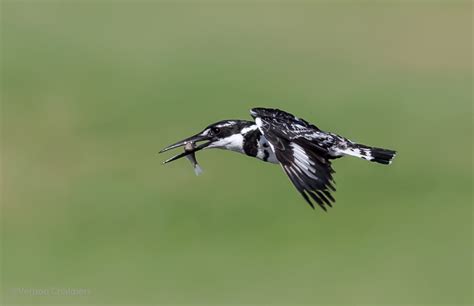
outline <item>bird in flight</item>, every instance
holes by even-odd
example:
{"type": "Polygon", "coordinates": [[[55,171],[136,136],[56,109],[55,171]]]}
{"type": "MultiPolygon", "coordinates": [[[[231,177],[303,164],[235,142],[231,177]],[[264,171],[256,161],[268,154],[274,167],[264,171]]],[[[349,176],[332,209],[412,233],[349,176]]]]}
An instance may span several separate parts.
{"type": "Polygon", "coordinates": [[[255,121],[239,120],[224,120],[210,125],[197,134],[164,148],[160,153],[183,146],[188,147],[185,151],[165,161],[167,163],[186,156],[191,160],[190,154],[196,164],[194,153],[203,149],[216,148],[233,151],[257,158],[263,161],[280,165],[298,191],[310,206],[314,209],[314,202],[325,211],[327,206],[331,207],[335,200],[331,193],[335,191],[333,177],[334,171],[331,164],[331,160],[345,156],[351,156],[386,165],[390,164],[395,156],[396,151],[363,145],[333,133],[323,131],[314,125],[289,113],[278,109],[262,108],[253,108],[250,112],[255,121]],[[188,143],[194,144],[189,148],[188,143]]]}

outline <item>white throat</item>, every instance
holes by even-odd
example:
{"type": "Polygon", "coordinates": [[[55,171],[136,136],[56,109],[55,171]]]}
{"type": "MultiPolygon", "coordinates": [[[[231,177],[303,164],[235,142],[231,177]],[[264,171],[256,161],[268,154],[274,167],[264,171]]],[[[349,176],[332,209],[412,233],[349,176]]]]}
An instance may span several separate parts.
{"type": "Polygon", "coordinates": [[[225,138],[219,140],[219,141],[213,143],[208,147],[211,148],[217,148],[229,150],[237,152],[243,153],[243,145],[244,139],[243,135],[239,133],[240,134],[234,134],[225,138]]]}

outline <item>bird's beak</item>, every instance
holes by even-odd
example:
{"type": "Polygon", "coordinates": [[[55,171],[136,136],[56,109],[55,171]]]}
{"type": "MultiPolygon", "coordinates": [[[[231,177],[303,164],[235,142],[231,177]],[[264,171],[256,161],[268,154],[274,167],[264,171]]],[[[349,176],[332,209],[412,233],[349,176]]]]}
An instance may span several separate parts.
{"type": "Polygon", "coordinates": [[[195,147],[191,150],[187,150],[182,153],[175,156],[163,162],[164,164],[178,159],[203,149],[210,145],[211,143],[211,139],[206,133],[202,132],[203,133],[200,133],[180,141],[176,143],[166,147],[159,152],[160,153],[166,152],[166,151],[180,147],[184,146],[188,143],[195,143],[203,141],[208,141],[195,147]]]}

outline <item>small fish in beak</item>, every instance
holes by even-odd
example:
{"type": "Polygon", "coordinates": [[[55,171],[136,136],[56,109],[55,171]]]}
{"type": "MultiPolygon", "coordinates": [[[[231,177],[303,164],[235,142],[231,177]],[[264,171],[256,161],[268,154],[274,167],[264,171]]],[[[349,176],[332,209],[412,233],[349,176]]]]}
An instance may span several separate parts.
{"type": "Polygon", "coordinates": [[[203,171],[199,164],[198,163],[195,154],[195,142],[187,142],[184,147],[184,150],[187,154],[187,152],[191,152],[190,154],[186,155],[186,158],[189,160],[193,167],[196,175],[199,176],[203,171]]]}
{"type": "Polygon", "coordinates": [[[181,158],[186,157],[191,163],[194,169],[196,175],[199,175],[203,172],[201,168],[196,159],[195,152],[199,151],[208,147],[211,143],[211,137],[208,136],[208,133],[203,132],[187,138],[169,146],[161,150],[159,153],[162,153],[172,149],[180,147],[184,147],[184,152],[176,155],[164,161],[163,165],[181,158]],[[204,142],[204,143],[197,145],[198,142],[204,142]]]}

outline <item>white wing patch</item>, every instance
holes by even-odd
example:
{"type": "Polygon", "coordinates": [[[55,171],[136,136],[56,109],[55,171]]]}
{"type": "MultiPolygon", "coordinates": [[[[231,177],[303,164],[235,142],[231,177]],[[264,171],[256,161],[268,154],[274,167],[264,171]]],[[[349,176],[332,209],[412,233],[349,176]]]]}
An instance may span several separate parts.
{"type": "Polygon", "coordinates": [[[316,171],[314,167],[312,167],[316,164],[311,160],[310,159],[302,147],[297,144],[291,142],[290,146],[292,147],[294,160],[295,164],[298,166],[297,169],[305,174],[309,177],[316,180],[319,180],[319,178],[315,176],[316,171]]]}

